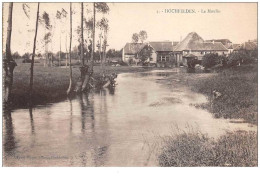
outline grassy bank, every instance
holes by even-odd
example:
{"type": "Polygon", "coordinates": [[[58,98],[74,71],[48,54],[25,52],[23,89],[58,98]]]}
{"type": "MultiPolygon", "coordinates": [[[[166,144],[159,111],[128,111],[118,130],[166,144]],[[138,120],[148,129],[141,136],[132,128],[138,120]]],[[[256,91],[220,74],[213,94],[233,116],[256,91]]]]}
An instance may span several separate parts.
{"type": "Polygon", "coordinates": [[[199,108],[203,108],[214,114],[215,118],[224,118],[237,119],[241,118],[250,123],[257,124],[258,108],[258,69],[256,64],[251,65],[247,65],[230,68],[223,69],[219,71],[211,73],[187,73],[185,68],[180,69],[180,72],[176,75],[172,75],[165,79],[160,81],[160,82],[165,84],[172,88],[187,86],[192,90],[196,92],[204,94],[208,99],[208,103],[202,104],[193,104],[199,108]],[[213,97],[213,91],[215,90],[221,94],[220,98],[215,99],[213,97]]]}
{"type": "Polygon", "coordinates": [[[257,166],[258,159],[257,148],[257,136],[256,132],[248,132],[236,131],[238,132],[228,133],[222,136],[216,140],[209,138],[205,135],[198,133],[184,133],[176,136],[176,137],[171,136],[163,139],[163,147],[159,154],[158,159],[160,166],[170,167],[169,166],[181,167],[190,166],[188,167],[201,166],[223,166],[236,167],[257,166]]]}
{"type": "Polygon", "coordinates": [[[258,90],[258,80],[257,65],[246,65],[248,66],[243,66],[226,69],[220,71],[216,74],[203,78],[191,80],[188,83],[192,90],[201,93],[205,94],[209,99],[209,103],[205,104],[201,104],[200,106],[207,109],[215,115],[215,117],[234,118],[240,118],[244,119],[248,122],[252,123],[257,124],[258,90]],[[213,89],[221,93],[220,97],[216,99],[213,98],[213,89]]]}
{"type": "MultiPolygon", "coordinates": [[[[69,85],[69,68],[51,67],[43,67],[43,63],[35,63],[34,72],[34,84],[33,89],[34,87],[33,100],[34,104],[42,104],[59,101],[66,98],[66,91],[69,85]]],[[[26,107],[28,102],[28,91],[30,71],[30,64],[18,62],[18,66],[14,69],[14,79],[12,95],[12,107],[17,108],[22,107],[26,107]]],[[[105,66],[105,73],[109,74],[114,72],[118,74],[128,72],[140,72],[150,70],[151,68],[132,67],[126,66],[115,67],[109,66],[105,66]]],[[[78,67],[73,67],[73,83],[75,84],[80,74],[78,67]]],[[[100,66],[94,66],[94,76],[99,75],[102,71],[100,66]]]]}

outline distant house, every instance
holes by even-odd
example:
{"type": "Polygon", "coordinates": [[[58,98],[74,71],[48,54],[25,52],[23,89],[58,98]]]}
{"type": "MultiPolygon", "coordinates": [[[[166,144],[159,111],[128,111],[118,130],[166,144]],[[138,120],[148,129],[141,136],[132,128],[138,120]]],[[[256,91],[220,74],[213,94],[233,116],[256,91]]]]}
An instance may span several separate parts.
{"type": "Polygon", "coordinates": [[[211,40],[206,40],[206,42],[221,42],[228,50],[228,54],[232,53],[234,49],[233,47],[233,43],[228,39],[213,39],[211,40]]]}
{"type": "Polygon", "coordinates": [[[234,50],[234,52],[245,51],[251,56],[256,57],[257,57],[257,53],[258,47],[257,42],[247,41],[249,42],[244,42],[244,43],[237,46],[234,50]]]}
{"type": "Polygon", "coordinates": [[[187,61],[193,58],[197,60],[200,62],[205,54],[213,53],[217,53],[219,55],[227,55],[229,51],[228,50],[221,42],[215,42],[214,40],[210,41],[205,41],[195,32],[190,32],[186,37],[186,38],[177,45],[174,50],[174,54],[175,60],[176,60],[178,65],[183,65],[187,66],[188,65],[187,61]]]}
{"type": "Polygon", "coordinates": [[[228,49],[231,45],[232,47],[232,42],[228,39],[213,39],[211,40],[207,40],[204,42],[220,42],[228,49]]]}
{"type": "Polygon", "coordinates": [[[178,43],[179,42],[165,41],[158,41],[156,42],[151,42],[147,43],[147,45],[142,48],[141,51],[144,49],[151,48],[152,51],[151,56],[151,57],[147,59],[147,63],[148,62],[151,64],[155,64],[158,66],[164,65],[166,63],[173,62],[173,50],[176,46],[178,43]]]}
{"type": "Polygon", "coordinates": [[[247,41],[249,42],[244,42],[244,43],[237,46],[234,50],[236,51],[241,50],[252,51],[257,50],[258,47],[256,43],[255,42],[247,41]]]}
{"type": "Polygon", "coordinates": [[[144,43],[126,43],[126,44],[123,49],[122,52],[122,60],[127,63],[132,62],[130,61],[137,62],[139,61],[136,57],[138,53],[146,44],[144,43]]]}

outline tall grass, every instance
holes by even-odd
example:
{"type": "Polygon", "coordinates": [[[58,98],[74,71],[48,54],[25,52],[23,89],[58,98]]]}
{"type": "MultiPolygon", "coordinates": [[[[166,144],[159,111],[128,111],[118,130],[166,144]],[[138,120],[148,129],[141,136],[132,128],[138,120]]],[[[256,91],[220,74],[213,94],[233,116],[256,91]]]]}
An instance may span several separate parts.
{"type": "Polygon", "coordinates": [[[217,117],[232,118],[242,118],[246,120],[251,123],[257,124],[257,109],[258,105],[257,98],[258,93],[257,90],[258,86],[257,69],[257,65],[249,65],[245,66],[236,67],[229,69],[225,69],[219,72],[211,77],[194,80],[188,84],[192,86],[192,90],[202,93],[208,96],[210,103],[200,105],[207,109],[211,112],[217,117]],[[220,98],[214,100],[212,93],[214,89],[222,94],[220,98]]]}
{"type": "Polygon", "coordinates": [[[253,166],[257,166],[258,159],[257,155],[257,136],[256,132],[235,131],[235,132],[228,133],[215,140],[204,134],[198,133],[183,133],[176,136],[170,136],[163,139],[163,146],[158,156],[158,159],[160,166],[170,167],[171,166],[179,167],[210,166],[221,166],[236,167],[253,166]]]}

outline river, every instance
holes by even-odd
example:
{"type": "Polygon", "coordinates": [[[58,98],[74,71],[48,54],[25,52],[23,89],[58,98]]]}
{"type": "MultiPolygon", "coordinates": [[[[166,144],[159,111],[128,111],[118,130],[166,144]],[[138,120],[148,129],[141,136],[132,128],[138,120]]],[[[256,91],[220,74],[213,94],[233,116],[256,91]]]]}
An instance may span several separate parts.
{"type": "Polygon", "coordinates": [[[233,123],[229,120],[223,119],[215,119],[212,114],[203,109],[195,108],[192,104],[208,102],[206,97],[200,94],[192,92],[185,86],[182,87],[170,88],[159,82],[170,75],[176,75],[179,71],[175,69],[167,71],[155,71],[139,73],[129,73],[119,74],[117,80],[118,84],[114,91],[104,90],[87,95],[85,94],[56,103],[38,106],[32,109],[18,109],[5,114],[3,126],[3,162],[4,166],[158,166],[157,157],[156,153],[158,149],[160,140],[162,136],[178,134],[183,131],[200,131],[207,134],[211,137],[217,137],[223,134],[227,131],[240,130],[257,130],[257,126],[252,126],[246,123],[233,123]]]}

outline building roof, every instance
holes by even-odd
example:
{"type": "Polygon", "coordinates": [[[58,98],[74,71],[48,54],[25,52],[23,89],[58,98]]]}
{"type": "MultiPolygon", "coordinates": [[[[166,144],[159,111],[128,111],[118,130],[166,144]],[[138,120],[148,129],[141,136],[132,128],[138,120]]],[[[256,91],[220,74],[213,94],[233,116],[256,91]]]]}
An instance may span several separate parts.
{"type": "Polygon", "coordinates": [[[131,54],[133,55],[139,52],[146,44],[144,43],[126,43],[126,45],[124,47],[124,53],[127,54],[131,54]]]}
{"type": "Polygon", "coordinates": [[[189,58],[193,58],[198,57],[193,54],[189,54],[191,53],[184,55],[183,57],[189,58]]]}
{"type": "Polygon", "coordinates": [[[245,42],[242,47],[244,48],[242,49],[249,50],[256,50],[257,49],[257,45],[253,42],[245,42]]]}
{"type": "Polygon", "coordinates": [[[149,43],[153,48],[156,52],[165,51],[173,51],[174,47],[178,44],[178,42],[164,41],[162,42],[149,42],[149,43]]]}
{"type": "Polygon", "coordinates": [[[257,44],[253,42],[244,42],[244,43],[240,45],[233,49],[236,50],[256,50],[257,48],[257,44]]]}
{"type": "Polygon", "coordinates": [[[214,42],[212,41],[216,42],[220,42],[224,45],[229,45],[227,44],[233,43],[228,39],[214,39],[210,40],[206,40],[206,42],[214,42]]]}
{"type": "Polygon", "coordinates": [[[235,50],[241,47],[241,44],[233,44],[232,46],[234,50],[235,50]]]}
{"type": "Polygon", "coordinates": [[[196,32],[192,32],[188,34],[184,40],[179,43],[176,47],[174,51],[195,50],[198,51],[227,51],[227,48],[220,42],[204,42],[204,41],[196,32]]]}

